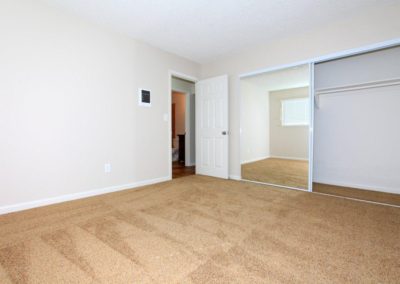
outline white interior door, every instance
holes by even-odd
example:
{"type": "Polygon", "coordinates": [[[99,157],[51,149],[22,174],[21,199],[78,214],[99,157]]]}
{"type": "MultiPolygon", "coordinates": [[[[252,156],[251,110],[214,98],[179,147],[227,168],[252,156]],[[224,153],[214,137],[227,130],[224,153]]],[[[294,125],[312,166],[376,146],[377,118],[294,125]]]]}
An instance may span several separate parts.
{"type": "Polygon", "coordinates": [[[228,179],[228,76],[224,75],[200,81],[196,83],[196,94],[195,98],[196,114],[196,173],[199,174],[228,179]]]}

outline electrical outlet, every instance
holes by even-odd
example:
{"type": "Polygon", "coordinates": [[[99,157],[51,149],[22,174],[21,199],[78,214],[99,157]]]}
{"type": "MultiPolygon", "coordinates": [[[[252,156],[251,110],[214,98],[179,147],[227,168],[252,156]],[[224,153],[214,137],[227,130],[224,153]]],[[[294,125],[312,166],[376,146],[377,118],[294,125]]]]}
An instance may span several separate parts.
{"type": "Polygon", "coordinates": [[[104,172],[106,173],[110,173],[111,171],[111,164],[110,163],[106,163],[105,165],[104,163],[104,172]]]}

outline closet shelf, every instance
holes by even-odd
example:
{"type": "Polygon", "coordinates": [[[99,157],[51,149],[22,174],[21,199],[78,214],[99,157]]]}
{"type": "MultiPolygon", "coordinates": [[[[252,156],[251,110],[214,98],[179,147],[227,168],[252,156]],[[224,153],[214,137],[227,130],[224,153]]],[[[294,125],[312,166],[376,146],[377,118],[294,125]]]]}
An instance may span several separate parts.
{"type": "Polygon", "coordinates": [[[339,86],[337,87],[327,88],[316,90],[315,91],[315,103],[318,109],[319,105],[319,96],[322,95],[328,94],[339,93],[349,91],[355,91],[359,90],[377,88],[391,86],[400,85],[400,78],[391,78],[393,79],[380,80],[372,81],[364,83],[348,85],[339,86]]]}
{"type": "Polygon", "coordinates": [[[400,85],[400,78],[394,78],[392,79],[380,80],[363,83],[358,84],[346,85],[330,88],[315,90],[315,94],[319,95],[326,94],[341,92],[349,91],[366,89],[373,88],[385,87],[387,86],[400,85]]]}

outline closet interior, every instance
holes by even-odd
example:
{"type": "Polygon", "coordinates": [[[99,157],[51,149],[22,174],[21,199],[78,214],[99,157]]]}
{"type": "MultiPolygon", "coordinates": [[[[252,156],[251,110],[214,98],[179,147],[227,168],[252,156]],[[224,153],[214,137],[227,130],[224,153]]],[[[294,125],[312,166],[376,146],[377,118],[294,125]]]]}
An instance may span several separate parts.
{"type": "Polygon", "coordinates": [[[313,191],[341,196],[391,204],[400,205],[400,64],[400,46],[380,50],[315,64],[314,69],[314,95],[315,99],[314,120],[314,140],[313,191]]]}

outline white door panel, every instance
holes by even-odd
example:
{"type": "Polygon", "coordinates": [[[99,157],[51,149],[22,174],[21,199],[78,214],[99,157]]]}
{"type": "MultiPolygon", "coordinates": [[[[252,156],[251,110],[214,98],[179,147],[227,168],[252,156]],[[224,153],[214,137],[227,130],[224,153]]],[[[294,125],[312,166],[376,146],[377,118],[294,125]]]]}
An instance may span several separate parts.
{"type": "Polygon", "coordinates": [[[196,83],[196,147],[196,173],[223,178],[228,178],[228,77],[225,75],[200,81],[196,83]]]}

